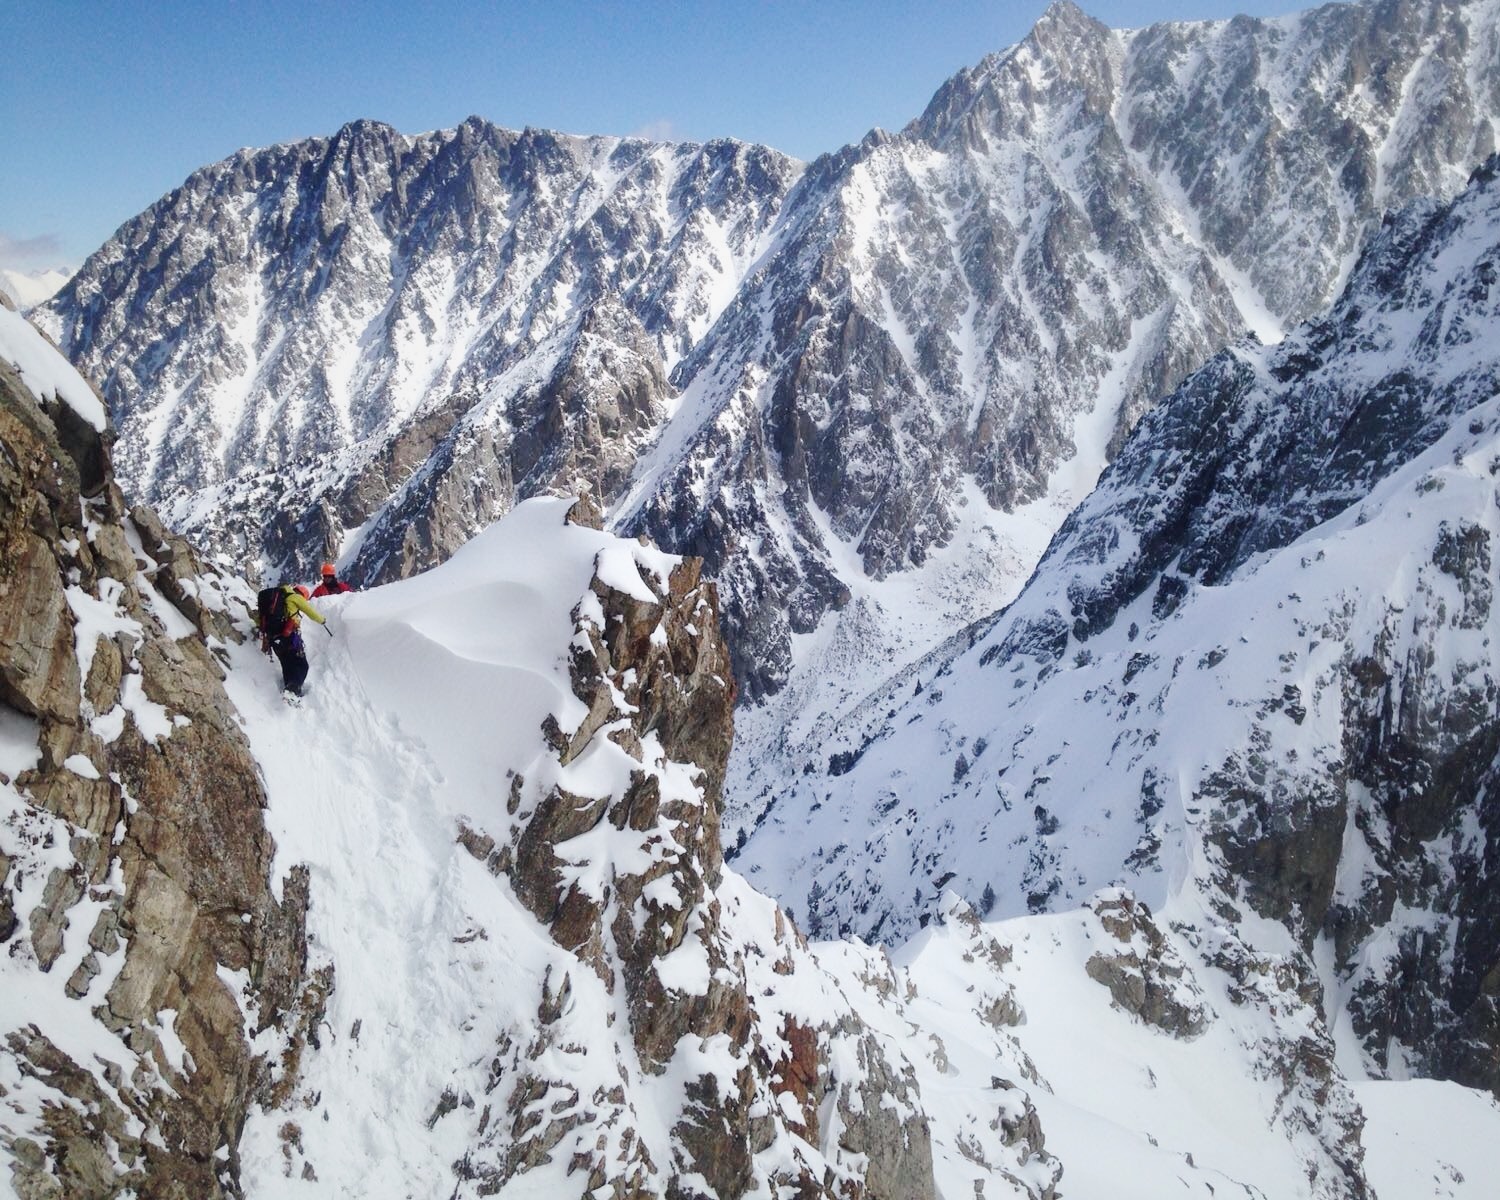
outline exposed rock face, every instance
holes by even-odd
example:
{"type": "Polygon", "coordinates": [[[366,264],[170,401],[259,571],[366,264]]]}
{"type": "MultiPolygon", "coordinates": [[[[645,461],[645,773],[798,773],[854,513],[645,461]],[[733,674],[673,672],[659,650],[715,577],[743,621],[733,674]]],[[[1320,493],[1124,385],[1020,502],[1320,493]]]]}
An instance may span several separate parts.
{"type": "MultiPolygon", "coordinates": [[[[342,547],[351,579],[387,579],[431,565],[525,495],[592,488],[618,527],[703,559],[722,590],[733,658],[747,697],[764,698],[790,679],[792,637],[815,628],[872,581],[930,566],[945,546],[972,538],[977,564],[956,591],[947,629],[981,615],[1027,575],[1036,551],[1015,509],[1039,501],[1049,530],[1089,483],[1146,408],[1247,327],[1272,335],[1323,307],[1384,210],[1423,195],[1450,197],[1493,145],[1500,81],[1493,5],[1443,0],[1381,0],[1288,17],[1110,31],[1066,1],[1053,5],[1024,42],[956,75],[901,134],[879,132],[805,169],[768,149],[721,142],[689,147],[498,129],[478,119],[418,139],[363,121],[327,138],[240,155],[197,173],[95,255],[46,312],[59,341],[105,387],[122,429],[127,487],[196,538],[271,573],[305,569],[342,547]],[[1070,459],[1080,483],[1052,488],[1070,459]]],[[[869,653],[910,655],[917,642],[886,627],[869,653]]]]}
{"type": "Polygon", "coordinates": [[[212,573],[144,507],[128,512],[110,471],[109,438],[93,431],[61,399],[34,396],[0,353],[0,713],[10,742],[35,747],[23,769],[0,779],[0,935],[6,946],[3,985],[32,1023],[0,1031],[0,1091],[7,1097],[0,1132],[13,1190],[26,1200],[137,1195],[181,1198],[237,1195],[235,1147],[248,1105],[274,1100],[277,1082],[291,1072],[319,995],[307,978],[303,931],[308,881],[295,872],[274,895],[269,877],[273,847],[264,825],[258,771],[225,694],[211,639],[239,638],[244,589],[212,573]]]}
{"type": "MultiPolygon", "coordinates": [[[[660,1070],[689,1030],[706,1037],[749,1025],[745,998],[713,982],[702,997],[669,997],[654,968],[689,936],[689,919],[707,906],[720,881],[722,858],[718,823],[724,762],[732,736],[733,680],[718,626],[716,596],[700,577],[701,563],[679,563],[652,603],[618,591],[596,578],[590,588],[596,602],[574,613],[583,637],[574,642],[571,670],[575,694],[589,706],[588,716],[569,737],[550,730],[562,763],[576,759],[596,736],[606,737],[644,759],[648,751],[700,777],[687,789],[646,772],[636,774],[624,796],[597,805],[555,790],[536,808],[517,844],[513,876],[518,894],[563,944],[576,951],[605,979],[620,965],[641,1062],[660,1070]],[[556,857],[561,845],[593,828],[599,820],[643,834],[656,862],[639,874],[615,874],[610,929],[606,930],[604,908],[564,882],[565,864],[556,857]]],[[[709,954],[711,979],[727,964],[717,960],[713,928],[696,932],[709,954]]]]}
{"type": "MultiPolygon", "coordinates": [[[[513,1123],[481,1136],[460,1174],[492,1190],[575,1144],[574,1162],[585,1189],[607,1186],[616,1197],[715,1195],[726,1200],[769,1188],[807,1197],[932,1197],[934,1192],[930,1136],[911,1063],[896,1057],[844,1003],[825,1016],[810,1015],[794,998],[797,980],[820,975],[804,941],[779,913],[755,897],[724,876],[718,825],[724,767],[732,735],[734,685],[712,585],[701,579],[701,563],[683,560],[662,577],[640,572],[645,591],[619,583],[619,567],[599,570],[577,609],[570,670],[573,690],[588,712],[572,731],[550,718],[543,731],[563,767],[611,742],[638,763],[625,790],[593,800],[553,787],[534,800],[519,776],[512,783],[517,825],[508,846],[476,830],[464,831],[465,846],[510,878],[517,896],[575,958],[606,985],[628,1025],[633,1059],[647,1076],[684,1075],[682,1106],[672,1132],[673,1162],[655,1162],[631,1132],[631,1072],[622,1064],[618,1087],[562,1097],[539,1120],[530,1115],[535,1099],[557,1093],[542,1064],[574,986],[571,973],[548,980],[538,1006],[538,1037],[502,1046],[491,1077],[517,1079],[506,1106],[513,1123]]],[[[598,519],[583,503],[576,520],[598,519]]]]}
{"type": "Polygon", "coordinates": [[[1125,890],[1103,893],[1088,905],[1109,937],[1122,945],[1092,954],[1084,966],[1089,976],[1108,988],[1115,1003],[1143,1021],[1178,1037],[1191,1038],[1201,1033],[1209,1017],[1200,989],[1183,959],[1174,951],[1152,919],[1150,910],[1125,890]]]}

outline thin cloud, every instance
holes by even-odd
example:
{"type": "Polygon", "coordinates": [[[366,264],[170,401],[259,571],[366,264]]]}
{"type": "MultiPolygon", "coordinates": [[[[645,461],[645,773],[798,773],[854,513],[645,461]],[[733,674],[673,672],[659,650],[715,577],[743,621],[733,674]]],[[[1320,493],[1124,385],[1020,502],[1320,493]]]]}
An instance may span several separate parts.
{"type": "Polygon", "coordinates": [[[626,136],[657,142],[674,142],[684,140],[670,119],[662,118],[647,123],[631,132],[626,136]]]}
{"type": "Polygon", "coordinates": [[[64,255],[59,235],[49,233],[27,238],[16,238],[0,230],[0,266],[23,270],[58,266],[64,262],[64,255]]]}

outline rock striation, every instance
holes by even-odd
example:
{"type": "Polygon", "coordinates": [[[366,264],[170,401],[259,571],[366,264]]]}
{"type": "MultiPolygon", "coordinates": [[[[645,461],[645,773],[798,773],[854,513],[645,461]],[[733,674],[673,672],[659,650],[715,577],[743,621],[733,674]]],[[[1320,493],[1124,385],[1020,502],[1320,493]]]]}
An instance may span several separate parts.
{"type": "MultiPolygon", "coordinates": [[[[23,1200],[99,1200],[124,1194],[180,1198],[238,1196],[238,1135],[250,1105],[272,1102],[295,1071],[328,981],[310,976],[303,930],[309,890],[304,872],[273,884],[259,773],[224,691],[216,648],[243,635],[245,586],[211,570],[143,505],[129,510],[111,471],[111,431],[97,431],[59,395],[34,392],[7,356],[0,344],[0,712],[7,761],[0,769],[0,970],[8,1020],[0,1032],[0,1138],[11,1190],[23,1200]]],[[[27,327],[27,357],[56,353],[27,327]]]]}

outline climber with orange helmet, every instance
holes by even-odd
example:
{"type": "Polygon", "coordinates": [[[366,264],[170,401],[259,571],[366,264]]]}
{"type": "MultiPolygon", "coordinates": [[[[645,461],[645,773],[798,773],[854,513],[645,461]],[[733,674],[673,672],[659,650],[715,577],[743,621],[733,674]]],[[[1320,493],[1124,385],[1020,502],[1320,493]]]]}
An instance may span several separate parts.
{"type": "Polygon", "coordinates": [[[320,597],[345,593],[353,591],[353,587],[338,578],[334,564],[330,562],[324,562],[321,569],[321,581],[312,593],[312,597],[320,597]]]}
{"type": "Polygon", "coordinates": [[[324,617],[310,603],[310,594],[305,586],[282,585],[277,588],[264,588],[259,597],[259,622],[263,649],[268,655],[274,654],[282,666],[284,692],[289,697],[300,697],[309,668],[300,628],[301,616],[305,614],[327,629],[324,617]]]}

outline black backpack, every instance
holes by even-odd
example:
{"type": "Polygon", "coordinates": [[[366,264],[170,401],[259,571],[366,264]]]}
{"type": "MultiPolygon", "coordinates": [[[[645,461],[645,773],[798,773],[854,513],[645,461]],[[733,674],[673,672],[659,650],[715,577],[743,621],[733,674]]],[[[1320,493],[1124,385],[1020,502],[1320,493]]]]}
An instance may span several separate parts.
{"type": "Polygon", "coordinates": [[[257,599],[259,624],[260,631],[268,637],[283,636],[288,620],[285,588],[278,586],[264,588],[259,591],[257,599]]]}

